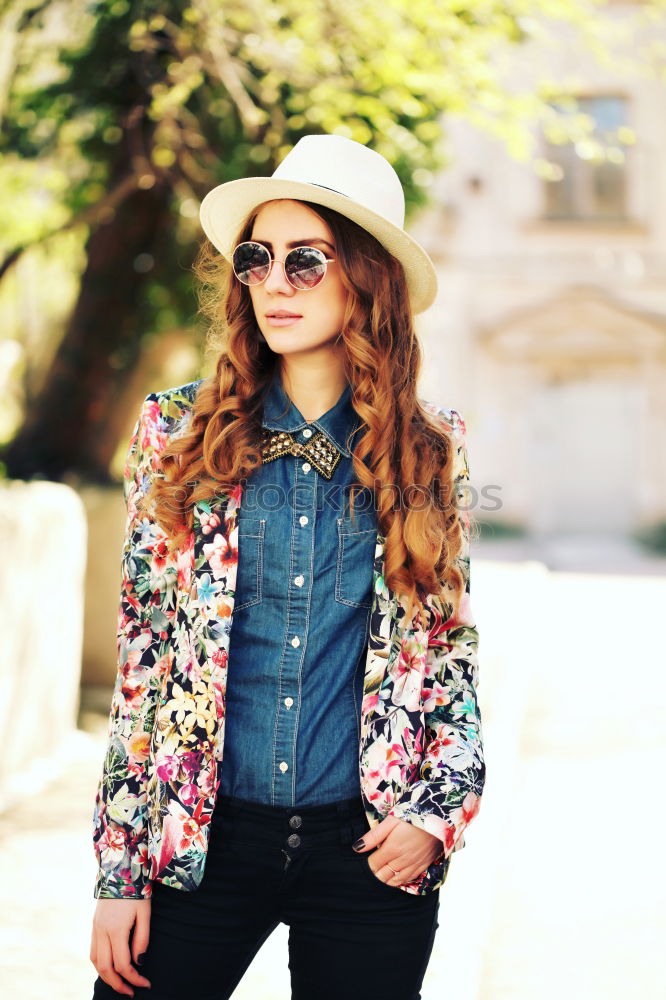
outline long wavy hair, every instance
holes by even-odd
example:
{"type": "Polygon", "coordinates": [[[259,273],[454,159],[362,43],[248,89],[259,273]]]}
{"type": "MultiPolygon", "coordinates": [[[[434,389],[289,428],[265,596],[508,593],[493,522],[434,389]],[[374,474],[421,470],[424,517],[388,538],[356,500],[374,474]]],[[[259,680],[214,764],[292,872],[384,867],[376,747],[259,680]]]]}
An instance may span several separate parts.
{"type": "MultiPolygon", "coordinates": [[[[333,209],[304,201],[327,224],[332,232],[343,282],[348,294],[340,335],[344,348],[344,369],[352,391],[352,405],[362,421],[352,453],[355,484],[349,493],[352,513],[354,496],[366,487],[374,493],[378,528],[385,538],[385,586],[407,596],[407,619],[411,619],[429,593],[439,594],[456,610],[464,594],[464,578],[456,561],[472,519],[457,509],[452,474],[454,445],[444,425],[426,411],[416,397],[416,385],[423,357],[416,337],[403,266],[371,234],[333,209]]],[[[230,491],[262,464],[260,445],[264,393],[281,362],[259,332],[248,288],[236,279],[230,264],[206,238],[200,246],[193,264],[201,312],[209,322],[207,346],[216,358],[215,375],[203,380],[198,390],[187,431],[170,441],[160,456],[162,469],[142,502],[166,532],[172,552],[187,541],[193,526],[193,506],[230,491]]],[[[237,235],[236,244],[250,239],[258,206],[247,218],[237,235]]]]}

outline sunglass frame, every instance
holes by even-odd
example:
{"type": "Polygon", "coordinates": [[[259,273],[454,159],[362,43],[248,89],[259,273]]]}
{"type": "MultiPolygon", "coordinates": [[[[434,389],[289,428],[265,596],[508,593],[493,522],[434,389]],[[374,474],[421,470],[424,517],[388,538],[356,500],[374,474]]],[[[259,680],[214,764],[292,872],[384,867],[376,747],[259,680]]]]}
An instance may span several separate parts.
{"type": "Polygon", "coordinates": [[[326,257],[324,252],[318,248],[309,246],[302,246],[296,247],[289,251],[284,261],[278,261],[264,245],[256,241],[248,240],[237,245],[234,249],[231,256],[234,274],[239,281],[247,287],[255,287],[265,282],[270,274],[274,263],[283,263],[285,277],[290,284],[299,291],[308,291],[317,288],[322,282],[326,276],[328,263],[334,263],[338,259],[326,257]],[[313,285],[304,287],[297,285],[291,279],[288,273],[286,264],[291,255],[304,250],[312,251],[321,258],[324,269],[320,277],[313,285]],[[268,255],[268,268],[265,276],[260,281],[252,282],[244,281],[239,275],[236,269],[235,257],[239,248],[248,245],[258,247],[268,255]]]}

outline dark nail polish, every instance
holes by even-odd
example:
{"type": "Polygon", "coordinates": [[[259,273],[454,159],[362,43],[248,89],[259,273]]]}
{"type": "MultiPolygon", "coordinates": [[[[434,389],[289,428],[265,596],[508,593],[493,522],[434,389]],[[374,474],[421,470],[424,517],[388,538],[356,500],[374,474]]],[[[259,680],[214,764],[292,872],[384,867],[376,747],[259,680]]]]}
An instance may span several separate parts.
{"type": "Polygon", "coordinates": [[[363,838],[361,838],[352,845],[353,849],[357,850],[361,849],[365,847],[365,843],[363,838]]]}
{"type": "Polygon", "coordinates": [[[145,952],[140,954],[137,958],[137,964],[140,965],[142,964],[145,956],[145,952]]]}

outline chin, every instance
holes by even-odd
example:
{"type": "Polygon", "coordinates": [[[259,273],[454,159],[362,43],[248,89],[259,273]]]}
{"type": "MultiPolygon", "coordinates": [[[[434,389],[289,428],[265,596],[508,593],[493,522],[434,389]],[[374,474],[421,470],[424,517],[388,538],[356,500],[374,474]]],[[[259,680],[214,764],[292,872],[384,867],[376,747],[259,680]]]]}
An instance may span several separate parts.
{"type": "Polygon", "coordinates": [[[274,351],[282,354],[316,350],[327,347],[331,347],[339,334],[332,334],[323,338],[308,338],[301,330],[300,334],[287,330],[276,332],[274,329],[268,332],[264,332],[265,339],[269,347],[274,351]]]}

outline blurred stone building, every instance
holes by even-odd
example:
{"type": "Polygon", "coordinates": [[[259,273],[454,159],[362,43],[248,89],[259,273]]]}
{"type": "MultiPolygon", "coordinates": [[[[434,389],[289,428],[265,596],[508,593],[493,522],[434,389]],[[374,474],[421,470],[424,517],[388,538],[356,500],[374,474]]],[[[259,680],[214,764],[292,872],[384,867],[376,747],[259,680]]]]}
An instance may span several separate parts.
{"type": "MultiPolygon", "coordinates": [[[[639,74],[625,75],[614,65],[602,70],[582,48],[565,42],[560,48],[531,41],[513,61],[512,82],[522,91],[543,70],[558,81],[571,81],[570,92],[595,123],[591,139],[575,143],[550,143],[536,125],[531,161],[550,161],[553,180],[545,180],[531,163],[513,160],[503,143],[460,120],[446,119],[452,165],[434,180],[435,206],[410,229],[430,250],[439,269],[440,291],[437,303],[418,322],[427,358],[421,395],[460,410],[468,427],[472,481],[479,498],[473,514],[488,522],[520,525],[535,539],[580,532],[629,537],[635,529],[666,521],[666,237],[664,83],[639,74]],[[607,150],[595,157],[597,138],[607,150]]],[[[609,15],[618,25],[632,13],[633,5],[611,5],[609,15]]],[[[626,55],[639,59],[641,38],[626,36],[626,55]]]]}

